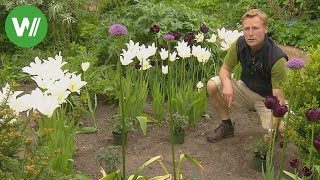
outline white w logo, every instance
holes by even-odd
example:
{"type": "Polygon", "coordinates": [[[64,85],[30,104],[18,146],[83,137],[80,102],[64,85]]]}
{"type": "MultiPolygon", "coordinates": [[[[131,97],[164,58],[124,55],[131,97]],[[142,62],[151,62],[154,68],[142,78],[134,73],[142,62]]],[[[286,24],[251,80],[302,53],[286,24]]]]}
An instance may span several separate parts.
{"type": "MultiPolygon", "coordinates": [[[[28,31],[30,23],[28,18],[23,18],[21,25],[21,27],[19,24],[17,18],[12,18],[12,20],[17,36],[22,37],[24,33],[24,30],[27,29],[28,31]]],[[[35,36],[37,32],[41,18],[33,18],[31,29],[30,28],[28,36],[35,36]]]]}

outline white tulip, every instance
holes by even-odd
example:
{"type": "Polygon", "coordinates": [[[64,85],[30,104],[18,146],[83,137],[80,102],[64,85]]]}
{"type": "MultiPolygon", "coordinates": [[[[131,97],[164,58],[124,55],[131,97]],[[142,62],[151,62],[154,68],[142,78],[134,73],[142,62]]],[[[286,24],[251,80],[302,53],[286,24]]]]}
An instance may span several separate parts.
{"type": "Polygon", "coordinates": [[[168,51],[166,49],[162,48],[159,54],[160,54],[161,59],[164,60],[168,58],[168,51]]]}
{"type": "Polygon", "coordinates": [[[88,67],[89,69],[90,63],[91,62],[82,62],[81,67],[84,72],[87,71],[88,67]]]}
{"type": "Polygon", "coordinates": [[[168,74],[168,65],[164,65],[166,66],[162,66],[162,73],[164,74],[168,74]]]}

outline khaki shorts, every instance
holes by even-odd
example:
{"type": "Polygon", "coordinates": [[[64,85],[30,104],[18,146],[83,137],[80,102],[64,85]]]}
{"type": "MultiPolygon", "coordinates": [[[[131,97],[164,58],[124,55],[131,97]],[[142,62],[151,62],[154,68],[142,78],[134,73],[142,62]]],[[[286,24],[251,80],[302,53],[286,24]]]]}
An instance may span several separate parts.
{"type": "MultiPolygon", "coordinates": [[[[237,106],[244,107],[244,108],[256,110],[260,118],[262,125],[263,129],[271,129],[272,127],[271,118],[271,110],[266,108],[264,104],[264,100],[265,98],[249,89],[244,83],[244,82],[240,80],[236,81],[237,80],[232,79],[232,83],[234,94],[232,102],[231,107],[237,106]]],[[[214,81],[217,86],[219,90],[221,95],[222,95],[222,90],[223,86],[219,77],[217,76],[210,79],[214,81]]]]}

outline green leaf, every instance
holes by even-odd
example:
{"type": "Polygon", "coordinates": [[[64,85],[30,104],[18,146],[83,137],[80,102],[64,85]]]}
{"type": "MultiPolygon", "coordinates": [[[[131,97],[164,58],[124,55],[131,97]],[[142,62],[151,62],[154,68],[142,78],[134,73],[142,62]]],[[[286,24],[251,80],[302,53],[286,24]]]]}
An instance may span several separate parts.
{"type": "Polygon", "coordinates": [[[290,172],[284,170],[283,172],[292,178],[296,180],[303,180],[301,178],[297,177],[298,176],[290,172]]]}
{"type": "Polygon", "coordinates": [[[144,169],[146,167],[150,164],[156,161],[159,161],[163,159],[163,157],[161,156],[156,156],[152,158],[147,161],[139,167],[139,168],[135,173],[133,178],[131,179],[133,180],[137,180],[139,176],[144,169]]]}
{"type": "Polygon", "coordinates": [[[118,170],[116,171],[115,171],[100,179],[98,180],[121,180],[120,171],[118,170]]]}
{"type": "Polygon", "coordinates": [[[181,154],[179,160],[180,158],[179,163],[177,171],[177,176],[180,177],[181,166],[184,159],[185,158],[186,158],[191,162],[193,163],[200,168],[201,172],[202,172],[203,168],[203,166],[197,161],[187,154],[181,154]]]}
{"type": "Polygon", "coordinates": [[[142,130],[144,135],[146,136],[147,126],[147,117],[141,116],[137,116],[139,117],[135,117],[138,119],[141,129],[142,130]]]}

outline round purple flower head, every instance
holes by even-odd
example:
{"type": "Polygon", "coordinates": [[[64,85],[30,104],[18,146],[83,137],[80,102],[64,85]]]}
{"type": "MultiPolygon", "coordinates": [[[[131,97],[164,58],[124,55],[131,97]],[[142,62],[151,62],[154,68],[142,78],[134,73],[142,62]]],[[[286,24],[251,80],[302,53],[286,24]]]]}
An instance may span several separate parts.
{"type": "Polygon", "coordinates": [[[297,70],[302,68],[305,67],[306,62],[304,60],[297,58],[293,58],[287,62],[286,66],[291,69],[293,70],[297,70]]]}
{"type": "Polygon", "coordinates": [[[163,37],[164,40],[168,42],[172,42],[174,40],[174,36],[170,34],[165,34],[163,37]]]}
{"type": "Polygon", "coordinates": [[[113,36],[119,36],[126,35],[128,34],[128,30],[127,29],[124,25],[118,24],[114,24],[110,26],[109,29],[109,33],[113,36]]]}

